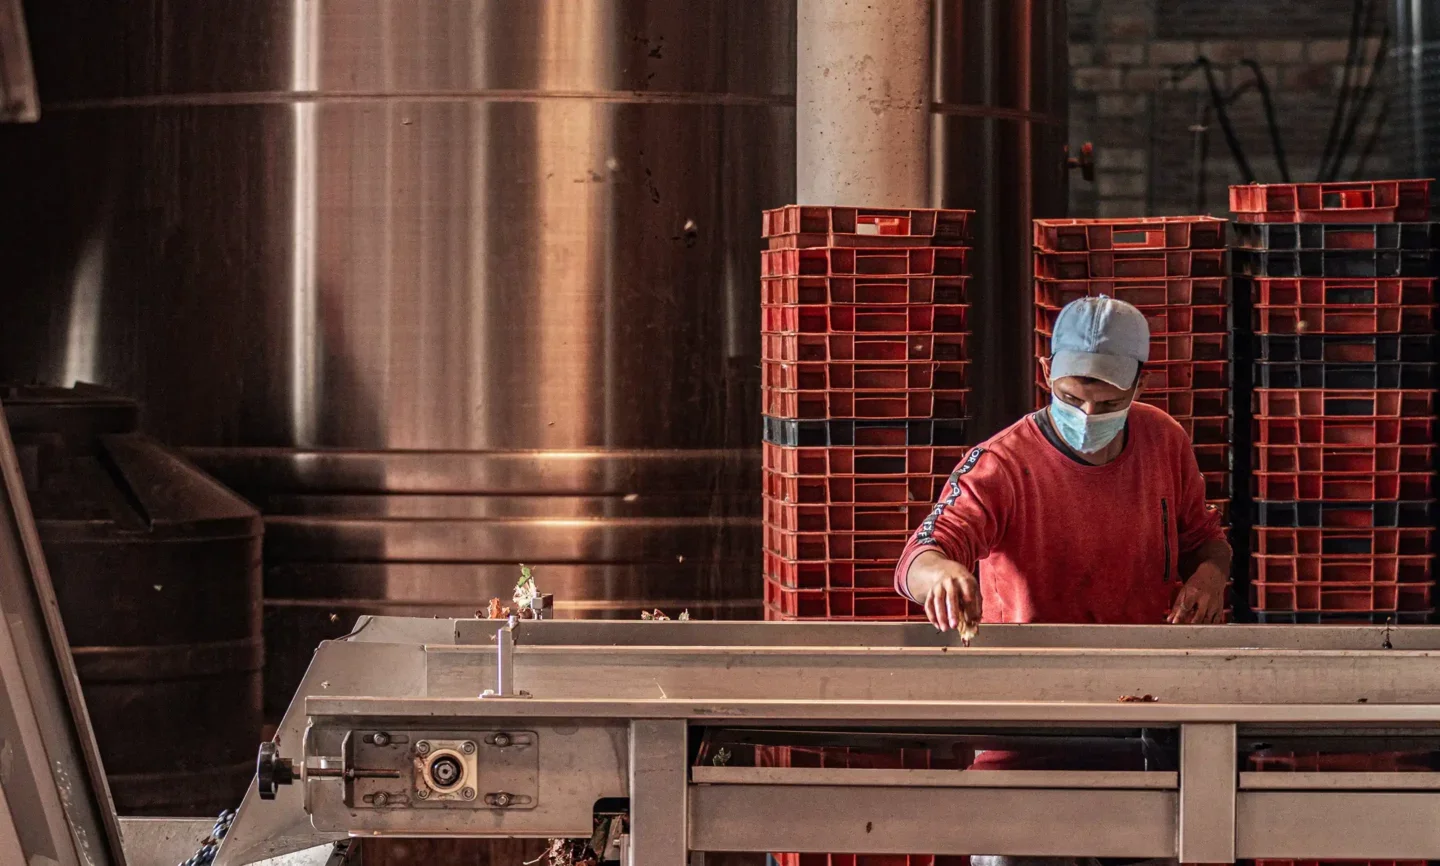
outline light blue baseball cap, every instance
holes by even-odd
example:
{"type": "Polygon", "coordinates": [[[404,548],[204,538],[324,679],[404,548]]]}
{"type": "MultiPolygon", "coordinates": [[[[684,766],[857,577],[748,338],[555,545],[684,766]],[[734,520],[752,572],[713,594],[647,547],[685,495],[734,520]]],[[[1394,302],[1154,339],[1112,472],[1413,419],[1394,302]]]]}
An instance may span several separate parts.
{"type": "Polygon", "coordinates": [[[1118,388],[1129,389],[1135,385],[1140,365],[1149,360],[1150,330],[1144,315],[1131,304],[1104,296],[1080,298],[1066,305],[1056,318],[1051,341],[1051,378],[1056,379],[1068,377],[1087,377],[1101,380],[1118,388]]]}

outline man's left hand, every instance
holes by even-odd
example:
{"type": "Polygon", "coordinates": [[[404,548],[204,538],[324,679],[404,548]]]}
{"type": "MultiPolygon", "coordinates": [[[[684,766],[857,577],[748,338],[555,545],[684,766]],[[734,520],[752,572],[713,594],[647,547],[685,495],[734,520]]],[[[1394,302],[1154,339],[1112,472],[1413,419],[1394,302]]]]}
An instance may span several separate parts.
{"type": "Polygon", "coordinates": [[[1176,624],[1208,624],[1221,622],[1224,612],[1224,599],[1227,581],[1224,573],[1212,563],[1204,562],[1186,582],[1180,592],[1168,617],[1168,622],[1176,624]]]}

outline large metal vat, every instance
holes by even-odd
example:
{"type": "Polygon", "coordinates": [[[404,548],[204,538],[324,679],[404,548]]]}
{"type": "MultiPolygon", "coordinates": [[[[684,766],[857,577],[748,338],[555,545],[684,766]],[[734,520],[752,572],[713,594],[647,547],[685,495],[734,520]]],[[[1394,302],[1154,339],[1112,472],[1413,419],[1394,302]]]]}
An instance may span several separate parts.
{"type": "Polygon", "coordinates": [[[6,130],[5,273],[3,371],[44,381],[96,380],[139,397],[154,435],[177,445],[267,510],[267,632],[274,648],[270,709],[280,710],[317,640],[345,632],[361,611],[472,612],[514,583],[518,562],[534,563],[564,615],[635,615],[642,604],[690,608],[698,616],[757,615],[758,505],[758,212],[786,202],[793,191],[794,2],[623,0],[267,0],[239,3],[62,0],[28,5],[45,115],[34,129],[6,130]]]}
{"type": "MultiPolygon", "coordinates": [[[[1393,100],[1391,132],[1393,154],[1390,175],[1404,177],[1435,177],[1440,174],[1440,12],[1435,3],[1421,0],[1394,0],[1393,12],[1396,35],[1389,59],[1394,68],[1393,93],[1383,96],[1383,103],[1389,105],[1393,100]]],[[[1440,190],[1432,190],[1432,201],[1440,198],[1440,190]]]]}
{"type": "Polygon", "coordinates": [[[213,815],[241,797],[253,773],[254,743],[261,734],[261,519],[256,510],[166,448],[135,431],[135,403],[97,389],[0,388],[33,513],[116,809],[123,815],[213,815]]]}
{"type": "MultiPolygon", "coordinates": [[[[0,129],[7,184],[0,196],[1,375],[51,382],[99,381],[142,399],[152,433],[175,444],[266,512],[267,708],[277,715],[318,639],[343,633],[360,611],[461,615],[508,591],[521,561],[533,564],[565,616],[634,616],[640,607],[688,608],[698,616],[758,616],[758,211],[794,198],[794,0],[257,0],[231,2],[32,0],[26,5],[45,115],[35,128],[0,129]]],[[[982,426],[993,428],[1028,404],[1028,217],[1063,213],[1064,47],[1063,0],[940,0],[936,10],[935,203],[981,210],[977,297],[982,426]]]]}

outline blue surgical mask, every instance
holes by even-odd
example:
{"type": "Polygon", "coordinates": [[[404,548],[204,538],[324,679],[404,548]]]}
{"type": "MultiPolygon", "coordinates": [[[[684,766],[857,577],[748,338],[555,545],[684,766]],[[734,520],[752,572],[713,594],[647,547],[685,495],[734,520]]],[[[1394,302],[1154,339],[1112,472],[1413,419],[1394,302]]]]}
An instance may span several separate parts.
{"type": "Polygon", "coordinates": [[[1130,407],[1113,412],[1090,415],[1052,395],[1051,418],[1056,431],[1069,446],[1079,453],[1092,454],[1104,449],[1124,429],[1130,407]]]}

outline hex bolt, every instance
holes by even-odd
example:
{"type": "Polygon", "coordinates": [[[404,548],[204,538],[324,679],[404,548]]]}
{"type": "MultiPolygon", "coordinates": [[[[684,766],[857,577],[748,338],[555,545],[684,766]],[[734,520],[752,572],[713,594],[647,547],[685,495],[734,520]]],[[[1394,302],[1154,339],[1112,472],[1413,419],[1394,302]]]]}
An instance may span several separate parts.
{"type": "Polygon", "coordinates": [[[416,753],[421,756],[427,755],[431,749],[430,742],[421,739],[416,745],[416,753]]]}
{"type": "Polygon", "coordinates": [[[382,747],[388,746],[391,742],[391,738],[387,732],[377,732],[372,736],[372,741],[375,746],[382,747]]]}
{"type": "Polygon", "coordinates": [[[472,788],[467,787],[462,790],[461,795],[464,800],[473,800],[476,795],[476,791],[472,788]]]}
{"type": "Polygon", "coordinates": [[[496,747],[503,748],[509,747],[513,741],[510,735],[506,733],[496,733],[493,738],[493,743],[496,747]]]}
{"type": "Polygon", "coordinates": [[[388,795],[384,792],[378,792],[373,795],[372,802],[377,807],[384,807],[388,802],[388,795]]]}
{"type": "Polygon", "coordinates": [[[422,788],[416,791],[417,797],[422,800],[428,799],[430,795],[430,791],[426,788],[422,788]]]}
{"type": "Polygon", "coordinates": [[[475,753],[476,748],[475,743],[467,741],[462,746],[462,752],[467,755],[475,753]]]}

